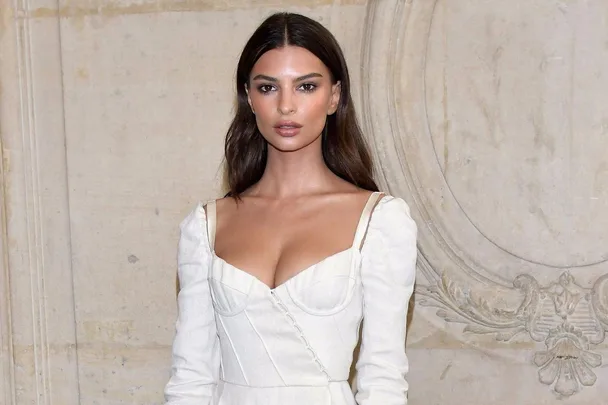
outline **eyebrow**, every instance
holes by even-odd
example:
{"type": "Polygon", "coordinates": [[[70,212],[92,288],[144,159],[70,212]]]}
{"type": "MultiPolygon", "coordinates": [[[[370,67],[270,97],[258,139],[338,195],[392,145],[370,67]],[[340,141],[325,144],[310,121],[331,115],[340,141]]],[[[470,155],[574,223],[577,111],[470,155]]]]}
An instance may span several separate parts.
{"type": "MultiPolygon", "coordinates": [[[[264,80],[272,82],[278,82],[278,79],[273,77],[261,74],[255,76],[252,80],[252,81],[259,80],[264,80]]],[[[323,77],[320,73],[311,73],[299,77],[294,80],[297,82],[305,80],[312,78],[323,77]]]]}

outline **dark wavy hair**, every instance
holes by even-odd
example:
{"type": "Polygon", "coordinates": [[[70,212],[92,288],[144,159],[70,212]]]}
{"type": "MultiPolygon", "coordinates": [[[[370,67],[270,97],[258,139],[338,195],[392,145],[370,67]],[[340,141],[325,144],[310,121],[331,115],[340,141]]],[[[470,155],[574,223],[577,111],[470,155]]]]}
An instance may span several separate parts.
{"type": "Polygon", "coordinates": [[[258,129],[254,115],[249,106],[246,90],[249,86],[251,72],[255,64],[263,54],[271,50],[288,46],[295,46],[305,48],[321,60],[331,73],[333,84],[340,80],[341,88],[339,104],[336,112],[328,117],[322,135],[322,152],[325,163],[331,171],[341,178],[363,189],[377,192],[378,188],[373,178],[373,165],[370,153],[358,123],[350,91],[350,79],[346,63],[341,48],[332,34],[319,23],[305,16],[293,13],[276,13],[267,18],[256,30],[246,44],[239,60],[236,76],[237,103],[236,112],[227,133],[225,143],[226,178],[228,189],[227,195],[238,199],[240,194],[259,181],[263,175],[267,161],[268,145],[258,129]]]}

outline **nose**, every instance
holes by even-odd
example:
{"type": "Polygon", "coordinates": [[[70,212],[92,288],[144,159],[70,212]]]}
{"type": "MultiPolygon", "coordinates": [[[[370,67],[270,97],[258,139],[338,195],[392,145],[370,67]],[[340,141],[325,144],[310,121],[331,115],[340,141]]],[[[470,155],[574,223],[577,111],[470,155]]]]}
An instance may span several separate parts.
{"type": "Polygon", "coordinates": [[[296,107],[295,98],[293,93],[289,91],[281,91],[279,101],[278,107],[279,111],[282,115],[290,115],[296,111],[296,107]]]}

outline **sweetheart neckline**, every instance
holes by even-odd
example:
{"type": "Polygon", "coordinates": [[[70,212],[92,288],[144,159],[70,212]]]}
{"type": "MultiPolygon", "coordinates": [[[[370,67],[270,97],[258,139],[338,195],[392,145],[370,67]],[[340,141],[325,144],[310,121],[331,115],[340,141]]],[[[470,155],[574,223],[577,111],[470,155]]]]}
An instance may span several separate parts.
{"type": "Polygon", "coordinates": [[[294,273],[293,275],[274,287],[271,287],[256,276],[251,273],[231,264],[217,254],[214,249],[212,252],[213,257],[234,270],[247,276],[263,286],[271,293],[275,292],[278,289],[286,285],[303,274],[329,260],[333,258],[344,254],[348,252],[359,252],[353,245],[347,248],[332,254],[309,266],[301,270],[294,273]]]}

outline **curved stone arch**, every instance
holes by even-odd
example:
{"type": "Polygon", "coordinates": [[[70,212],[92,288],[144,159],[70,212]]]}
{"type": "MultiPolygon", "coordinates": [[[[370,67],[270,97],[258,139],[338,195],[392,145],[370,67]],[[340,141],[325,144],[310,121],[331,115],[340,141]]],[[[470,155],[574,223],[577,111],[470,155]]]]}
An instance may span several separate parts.
{"type": "Polygon", "coordinates": [[[602,364],[601,355],[594,352],[594,346],[603,343],[608,328],[605,299],[606,257],[574,264],[530,259],[506,248],[491,238],[468,214],[455,194],[441,169],[429,119],[426,81],[428,45],[438,0],[428,1],[371,0],[368,4],[361,76],[363,85],[363,123],[373,145],[381,186],[393,194],[406,198],[419,225],[419,274],[423,276],[416,287],[418,303],[439,308],[438,317],[450,322],[465,323],[465,332],[494,335],[498,341],[508,342],[517,334],[526,334],[530,340],[544,344],[547,350],[535,352],[531,363],[539,367],[539,381],[552,387],[557,394],[566,397],[577,393],[581,386],[595,385],[596,375],[590,370],[602,364]],[[574,354],[572,360],[582,372],[567,385],[563,374],[553,375],[547,372],[560,358],[560,347],[569,347],[574,354]]]}
{"type": "MultiPolygon", "coordinates": [[[[368,6],[363,54],[362,74],[364,107],[363,112],[363,122],[367,133],[371,135],[371,140],[376,156],[381,184],[393,194],[409,197],[409,202],[421,221],[420,248],[422,254],[447,256],[454,265],[455,272],[462,270],[474,279],[484,282],[493,282],[506,286],[510,285],[507,280],[490,273],[466,260],[456,245],[437,223],[438,215],[434,214],[432,204],[428,204],[426,196],[420,192],[423,186],[411,161],[415,160],[414,156],[420,153],[420,145],[411,141],[415,136],[403,136],[403,134],[415,134],[415,129],[407,126],[397,112],[396,106],[403,102],[403,93],[400,88],[404,57],[409,53],[412,59],[418,58],[413,64],[420,64],[424,62],[421,50],[416,48],[407,34],[412,30],[412,20],[416,20],[417,26],[429,25],[434,2],[428,2],[415,9],[412,2],[394,1],[371,1],[368,6]]],[[[423,83],[420,82],[416,94],[424,93],[423,83]]],[[[423,115],[424,111],[418,110],[414,112],[423,115]]]]}
{"type": "Polygon", "coordinates": [[[426,97],[427,46],[437,2],[371,1],[368,6],[362,68],[363,96],[364,104],[363,115],[366,132],[370,135],[379,165],[379,175],[381,184],[395,194],[407,197],[423,226],[420,239],[421,252],[428,252],[430,257],[442,257],[442,267],[464,273],[481,282],[491,282],[507,287],[516,275],[523,271],[552,277],[556,270],[596,270],[606,263],[608,256],[576,265],[555,263],[550,260],[540,261],[524,257],[498,243],[474,221],[458,199],[441,170],[430,126],[426,97]],[[498,265],[492,270],[484,260],[471,255],[470,247],[456,242],[456,238],[477,246],[498,265]]]}

